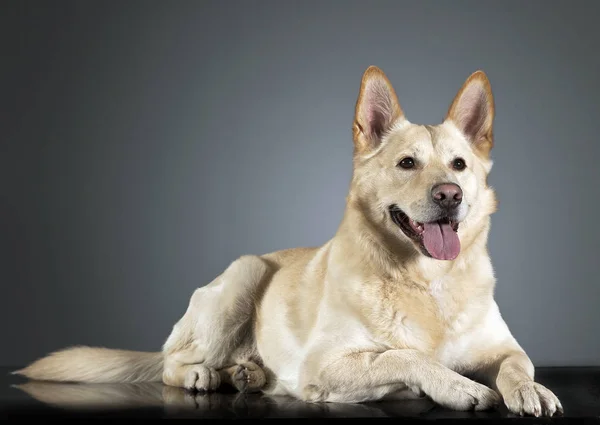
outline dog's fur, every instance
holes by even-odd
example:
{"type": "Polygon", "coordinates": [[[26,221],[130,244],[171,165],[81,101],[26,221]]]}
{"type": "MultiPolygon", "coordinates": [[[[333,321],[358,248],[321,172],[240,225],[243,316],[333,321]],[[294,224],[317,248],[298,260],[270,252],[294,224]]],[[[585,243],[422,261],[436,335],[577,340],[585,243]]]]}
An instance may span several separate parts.
{"type": "Polygon", "coordinates": [[[169,386],[210,391],[227,382],[242,391],[260,391],[272,395],[288,394],[303,400],[350,403],[426,395],[439,404],[455,410],[485,410],[503,401],[511,412],[538,416],[562,413],[562,406],[553,393],[534,381],[534,366],[504,323],[493,297],[495,278],[486,246],[492,213],[496,210],[496,197],[486,181],[492,165],[494,102],[489,81],[481,70],[471,75],[460,89],[441,124],[433,126],[409,123],[388,79],[378,67],[369,67],[363,75],[353,123],[354,167],[345,213],[335,236],[321,247],[291,249],[258,256],[242,256],[212,282],[196,290],[184,315],[174,327],[161,352],[149,353],[75,346],[49,355],[14,373],[37,380],[117,383],[161,380],[169,386]],[[417,238],[411,238],[392,218],[394,208],[399,208],[416,223],[436,222],[442,213],[431,196],[433,186],[447,182],[461,187],[464,198],[451,217],[459,224],[460,254],[446,261],[434,258],[417,238]],[[411,167],[397,166],[406,157],[415,158],[411,167]],[[456,158],[464,160],[465,169],[453,165],[456,158]]]}

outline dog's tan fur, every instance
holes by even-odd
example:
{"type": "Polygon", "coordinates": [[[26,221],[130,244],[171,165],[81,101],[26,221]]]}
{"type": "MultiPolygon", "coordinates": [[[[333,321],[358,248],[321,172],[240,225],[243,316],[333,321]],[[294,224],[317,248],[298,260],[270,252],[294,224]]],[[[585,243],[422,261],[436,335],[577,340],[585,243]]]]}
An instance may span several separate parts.
{"type": "Polygon", "coordinates": [[[308,401],[355,402],[426,395],[439,404],[454,409],[488,409],[502,400],[512,412],[540,416],[563,412],[559,401],[550,391],[534,381],[534,366],[504,323],[493,297],[495,280],[486,244],[496,197],[486,181],[492,165],[494,103],[489,81],[481,70],[471,75],[460,89],[441,124],[435,126],[410,124],[387,77],[377,67],[369,67],[363,75],[353,125],[354,169],[345,212],[336,235],[321,247],[291,249],[258,256],[242,256],[208,285],[196,290],[184,315],[176,325],[160,353],[151,354],[81,347],[64,350],[37,361],[17,373],[36,380],[111,382],[161,381],[170,386],[213,391],[224,381],[243,391],[261,391],[272,396],[286,394],[308,401]],[[395,204],[417,222],[435,221],[426,193],[433,185],[448,182],[461,186],[464,196],[459,212],[461,253],[451,262],[428,257],[391,221],[387,206],[395,204]],[[417,159],[415,169],[401,169],[396,165],[406,155],[417,159]],[[468,167],[460,172],[450,166],[456,156],[464,159],[468,167]]]}

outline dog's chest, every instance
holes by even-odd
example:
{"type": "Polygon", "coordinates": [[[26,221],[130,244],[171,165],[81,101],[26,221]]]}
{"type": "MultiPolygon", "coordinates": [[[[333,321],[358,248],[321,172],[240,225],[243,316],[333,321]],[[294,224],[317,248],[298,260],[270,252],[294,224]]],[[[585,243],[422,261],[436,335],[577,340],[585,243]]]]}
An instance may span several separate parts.
{"type": "Polygon", "coordinates": [[[451,279],[447,278],[439,278],[430,282],[427,294],[429,297],[433,308],[441,318],[443,320],[450,323],[453,327],[461,328],[461,320],[452,320],[458,318],[463,311],[463,304],[457,293],[451,291],[448,287],[451,283],[451,279]]]}
{"type": "Polygon", "coordinates": [[[386,343],[399,348],[412,348],[431,354],[445,351],[445,347],[452,345],[453,336],[463,334],[472,324],[472,317],[469,306],[461,296],[460,292],[449,289],[450,279],[434,279],[427,289],[413,290],[388,299],[384,303],[384,310],[382,327],[387,330],[381,335],[389,339],[386,343]]]}

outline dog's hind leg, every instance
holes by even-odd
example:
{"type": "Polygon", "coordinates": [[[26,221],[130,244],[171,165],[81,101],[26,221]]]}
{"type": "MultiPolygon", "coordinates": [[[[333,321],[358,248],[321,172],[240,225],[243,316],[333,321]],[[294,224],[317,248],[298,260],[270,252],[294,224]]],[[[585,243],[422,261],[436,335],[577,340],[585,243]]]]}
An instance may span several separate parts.
{"type": "Polygon", "coordinates": [[[187,389],[207,392],[217,390],[221,383],[221,379],[220,375],[215,368],[205,366],[200,358],[195,359],[193,347],[189,349],[179,352],[172,356],[167,357],[164,364],[163,375],[163,383],[170,386],[182,387],[187,389]]]}
{"type": "Polygon", "coordinates": [[[178,321],[163,347],[164,363],[163,382],[168,385],[210,391],[218,388],[223,378],[238,389],[242,386],[240,380],[252,381],[252,387],[263,384],[264,373],[258,372],[251,363],[256,359],[256,351],[246,348],[254,346],[252,323],[255,312],[256,300],[263,286],[267,281],[272,269],[266,261],[257,256],[244,256],[236,260],[219,276],[209,284],[196,290],[183,317],[178,321]],[[243,364],[243,370],[237,370],[226,373],[216,372],[220,370],[228,370],[243,364]],[[249,353],[242,359],[238,358],[240,351],[249,353]]]}

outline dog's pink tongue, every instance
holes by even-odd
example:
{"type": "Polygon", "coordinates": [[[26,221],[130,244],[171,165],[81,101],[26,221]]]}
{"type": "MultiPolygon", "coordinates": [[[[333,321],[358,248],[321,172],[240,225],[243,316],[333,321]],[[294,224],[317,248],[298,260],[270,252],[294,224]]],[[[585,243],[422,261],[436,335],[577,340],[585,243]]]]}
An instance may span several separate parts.
{"type": "Polygon", "coordinates": [[[440,260],[452,260],[456,258],[460,251],[460,241],[456,232],[454,231],[449,223],[440,224],[439,222],[424,223],[424,231],[422,236],[424,245],[431,256],[440,260]]]}

